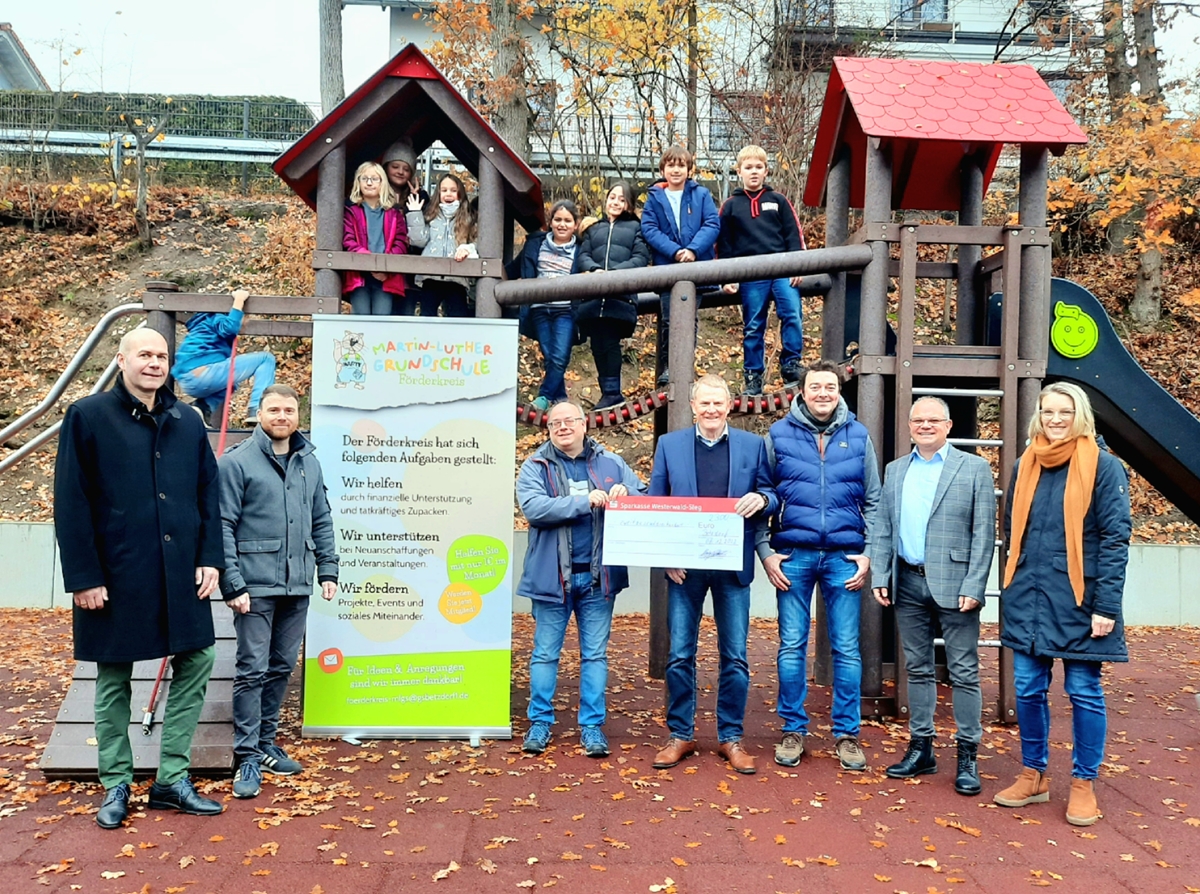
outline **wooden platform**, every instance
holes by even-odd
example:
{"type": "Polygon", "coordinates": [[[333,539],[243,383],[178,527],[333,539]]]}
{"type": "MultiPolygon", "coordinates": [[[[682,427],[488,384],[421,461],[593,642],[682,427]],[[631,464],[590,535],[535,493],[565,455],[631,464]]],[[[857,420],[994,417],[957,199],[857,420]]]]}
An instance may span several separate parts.
{"type": "MultiPolygon", "coordinates": [[[[232,687],[235,665],[236,639],[230,610],[219,598],[212,603],[216,642],[216,657],[191,752],[191,771],[196,776],[228,776],[232,771],[233,754],[232,687]]],[[[96,666],[93,662],[79,662],[76,666],[71,686],[60,706],[53,732],[38,765],[48,779],[97,779],[97,750],[94,726],[94,706],[96,666]]],[[[143,735],[141,725],[160,662],[153,660],[134,664],[129,734],[133,747],[135,775],[153,776],[158,766],[162,726],[172,673],[169,664],[155,712],[155,723],[150,737],[143,735]]]]}

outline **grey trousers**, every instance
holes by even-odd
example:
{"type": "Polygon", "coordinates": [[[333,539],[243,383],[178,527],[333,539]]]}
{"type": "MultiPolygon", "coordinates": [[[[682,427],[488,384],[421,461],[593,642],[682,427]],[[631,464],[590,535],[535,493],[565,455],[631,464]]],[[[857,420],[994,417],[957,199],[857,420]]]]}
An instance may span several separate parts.
{"type": "Polygon", "coordinates": [[[937,699],[934,640],[939,622],[943,634],[949,674],[953,690],[953,709],[958,741],[977,745],[981,738],[981,693],[979,679],[978,643],[980,626],[980,610],[965,612],[940,606],[930,592],[925,578],[900,566],[895,603],[895,616],[901,639],[908,676],[910,732],[913,736],[935,736],[934,717],[937,699]]]}
{"type": "Polygon", "coordinates": [[[249,611],[244,614],[234,613],[234,624],[237,636],[236,666],[233,687],[234,750],[235,764],[249,757],[261,757],[263,747],[274,742],[277,733],[280,710],[304,633],[309,597],[282,596],[252,597],[249,611]]]}

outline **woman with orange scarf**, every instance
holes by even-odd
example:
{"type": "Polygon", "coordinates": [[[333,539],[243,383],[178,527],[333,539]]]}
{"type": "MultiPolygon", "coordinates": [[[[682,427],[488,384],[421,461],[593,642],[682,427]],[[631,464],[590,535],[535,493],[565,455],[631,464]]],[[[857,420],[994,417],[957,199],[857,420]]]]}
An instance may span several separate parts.
{"type": "Polygon", "coordinates": [[[1001,602],[1003,644],[1014,650],[1014,674],[1024,770],[1013,785],[993,797],[997,804],[1014,808],[1049,800],[1048,760],[1050,715],[1047,695],[1055,659],[1062,659],[1065,690],[1071,702],[1074,740],[1072,783],[1066,816],[1071,825],[1088,826],[1101,818],[1093,785],[1104,753],[1107,719],[1101,672],[1103,661],[1128,661],[1121,612],[1131,524],[1127,474],[1118,459],[1097,444],[1094,417],[1087,396],[1077,385],[1057,383],[1046,386],[1039,395],[1039,408],[1028,426],[1030,443],[1014,471],[1006,504],[1005,527],[1009,550],[1001,602]]]}

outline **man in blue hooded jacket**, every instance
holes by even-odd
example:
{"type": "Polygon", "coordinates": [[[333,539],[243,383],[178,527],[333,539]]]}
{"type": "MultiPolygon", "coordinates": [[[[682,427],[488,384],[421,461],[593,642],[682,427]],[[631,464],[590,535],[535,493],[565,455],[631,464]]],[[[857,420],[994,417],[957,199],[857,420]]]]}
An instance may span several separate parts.
{"type": "Polygon", "coordinates": [[[195,314],[185,323],[189,332],[177,349],[171,373],[185,393],[194,398],[194,404],[210,427],[220,426],[231,361],[235,363],[234,388],[253,377],[254,382],[245,419],[245,426],[252,429],[257,423],[257,413],[264,390],[275,382],[276,359],[270,352],[244,353],[233,360],[233,343],[239,332],[244,318],[244,306],[249,294],[245,289],[232,292],[233,303],[229,313],[200,312],[195,314]]]}
{"type": "Polygon", "coordinates": [[[609,498],[644,492],[646,487],[624,460],[586,436],[586,419],[579,405],[561,401],[548,412],[549,441],[522,464],[516,484],[517,500],[529,523],[528,546],[517,594],[531,599],[535,628],[530,664],[529,728],[524,737],[523,751],[540,755],[550,742],[559,661],[567,624],[574,613],[580,639],[580,701],[578,715],[581,743],[588,757],[607,757],[610,748],[602,729],[606,717],[607,651],[615,596],[628,586],[627,568],[602,564],[602,519],[609,498]]]}

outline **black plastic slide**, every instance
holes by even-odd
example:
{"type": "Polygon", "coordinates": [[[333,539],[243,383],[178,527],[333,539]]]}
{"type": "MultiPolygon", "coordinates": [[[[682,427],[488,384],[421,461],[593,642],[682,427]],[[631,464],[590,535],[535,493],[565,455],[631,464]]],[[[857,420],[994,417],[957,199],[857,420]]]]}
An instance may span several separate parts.
{"type": "Polygon", "coordinates": [[[1098,429],[1113,451],[1153,485],[1194,522],[1200,523],[1200,422],[1140,367],[1118,338],[1103,307],[1091,292],[1071,280],[1052,279],[1050,345],[1047,381],[1069,381],[1084,388],[1092,402],[1098,429]]]}

